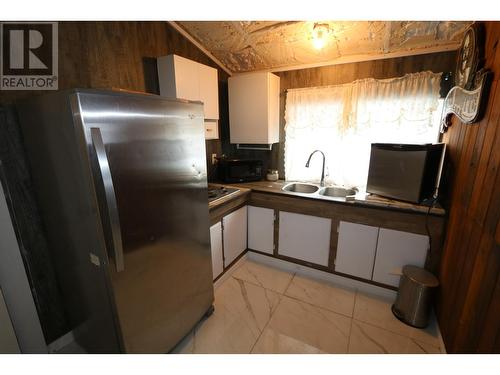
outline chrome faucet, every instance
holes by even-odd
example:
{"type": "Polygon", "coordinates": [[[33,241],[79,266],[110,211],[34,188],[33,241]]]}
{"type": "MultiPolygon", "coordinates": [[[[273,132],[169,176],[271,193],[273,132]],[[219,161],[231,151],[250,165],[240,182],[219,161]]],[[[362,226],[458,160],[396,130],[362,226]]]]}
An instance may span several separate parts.
{"type": "Polygon", "coordinates": [[[325,154],[320,150],[315,150],[310,154],[305,166],[305,167],[309,168],[310,161],[312,156],[317,152],[319,152],[322,154],[323,158],[322,171],[320,185],[321,186],[323,187],[325,184],[324,185],[325,169],[325,159],[326,161],[325,154]]]}

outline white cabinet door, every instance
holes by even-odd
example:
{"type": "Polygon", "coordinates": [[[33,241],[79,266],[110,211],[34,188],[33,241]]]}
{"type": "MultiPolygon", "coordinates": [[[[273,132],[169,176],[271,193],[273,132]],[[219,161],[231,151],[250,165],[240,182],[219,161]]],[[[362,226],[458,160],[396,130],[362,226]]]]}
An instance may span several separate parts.
{"type": "Polygon", "coordinates": [[[273,254],[274,244],[274,210],[272,209],[250,206],[248,206],[248,248],[270,254],[273,254]]]}
{"type": "Polygon", "coordinates": [[[163,96],[180,98],[190,100],[202,101],[204,104],[204,111],[205,119],[215,120],[219,120],[218,89],[218,74],[217,69],[196,62],[176,55],[169,55],[167,56],[159,57],[157,61],[159,77],[160,94],[163,96]]]}
{"type": "Polygon", "coordinates": [[[162,56],[157,58],[157,62],[158,78],[160,94],[162,96],[170,98],[176,98],[177,96],[175,72],[175,60],[174,62],[175,55],[170,55],[166,56],[162,56]]]}
{"type": "Polygon", "coordinates": [[[335,271],[355,276],[366,279],[371,279],[373,268],[379,228],[370,226],[340,221],[335,266],[335,271]]]}
{"type": "Polygon", "coordinates": [[[279,237],[278,254],[324,266],[328,266],[329,253],[330,249],[331,219],[286,212],[279,212],[279,237]]]}
{"type": "Polygon", "coordinates": [[[157,60],[159,80],[160,95],[167,97],[179,98],[191,100],[199,100],[198,64],[191,60],[175,55],[161,56],[157,60]]]}
{"type": "Polygon", "coordinates": [[[229,266],[240,254],[246,250],[247,246],[247,206],[245,206],[227,215],[223,219],[224,262],[225,267],[229,266]]]}
{"type": "Polygon", "coordinates": [[[429,245],[428,236],[392,230],[381,228],[379,234],[375,264],[373,275],[373,280],[388,285],[398,286],[402,267],[406,265],[424,266],[429,245]]]}
{"type": "Polygon", "coordinates": [[[223,271],[223,259],[222,236],[222,228],[221,221],[217,223],[210,227],[211,251],[213,272],[213,279],[219,276],[223,271]]]}
{"type": "Polygon", "coordinates": [[[219,139],[218,130],[219,109],[218,96],[218,74],[217,69],[207,66],[185,58],[173,54],[171,55],[159,57],[157,60],[159,79],[160,95],[167,97],[172,97],[200,101],[204,102],[205,132],[205,139],[219,139]]]}
{"type": "Polygon", "coordinates": [[[199,78],[198,65],[196,62],[177,56],[174,59],[176,97],[189,100],[200,100],[199,87],[199,78]]]}
{"type": "Polygon", "coordinates": [[[218,84],[217,69],[201,64],[197,64],[199,71],[198,77],[199,81],[199,98],[204,104],[204,111],[205,119],[218,120],[219,118],[218,89],[218,84]]]}
{"type": "Polygon", "coordinates": [[[228,80],[229,123],[230,127],[230,143],[270,144],[279,142],[279,77],[271,73],[263,72],[257,73],[250,73],[232,76],[228,80]]]}

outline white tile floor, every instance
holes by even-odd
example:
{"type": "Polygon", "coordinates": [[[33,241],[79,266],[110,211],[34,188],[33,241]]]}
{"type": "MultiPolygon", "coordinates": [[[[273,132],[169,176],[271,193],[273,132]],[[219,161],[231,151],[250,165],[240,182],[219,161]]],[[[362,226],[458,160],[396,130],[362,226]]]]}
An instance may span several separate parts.
{"type": "Polygon", "coordinates": [[[437,325],[434,318],[427,329],[422,330],[409,327],[395,318],[390,310],[393,300],[372,295],[359,291],[268,266],[247,259],[243,261],[231,275],[219,285],[215,292],[215,312],[211,317],[199,323],[191,333],[174,349],[174,353],[357,353],[442,353],[437,325]]]}

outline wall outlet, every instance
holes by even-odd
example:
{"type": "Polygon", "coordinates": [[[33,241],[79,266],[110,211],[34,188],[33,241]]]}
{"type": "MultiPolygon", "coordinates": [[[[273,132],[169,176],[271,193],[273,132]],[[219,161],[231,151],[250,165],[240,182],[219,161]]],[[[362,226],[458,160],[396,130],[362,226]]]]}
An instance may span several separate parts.
{"type": "Polygon", "coordinates": [[[211,153],[211,163],[212,165],[216,165],[217,161],[217,154],[213,153],[212,155],[211,153]]]}

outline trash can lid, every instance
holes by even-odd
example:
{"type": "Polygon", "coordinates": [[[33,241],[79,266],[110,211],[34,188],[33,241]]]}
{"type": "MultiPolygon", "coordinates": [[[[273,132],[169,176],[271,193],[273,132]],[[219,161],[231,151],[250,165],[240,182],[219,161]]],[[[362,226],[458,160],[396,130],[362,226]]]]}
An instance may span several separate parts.
{"type": "Polygon", "coordinates": [[[438,279],[431,273],[423,268],[411,265],[407,265],[403,267],[403,275],[416,282],[426,287],[438,287],[439,283],[438,279]]]}

